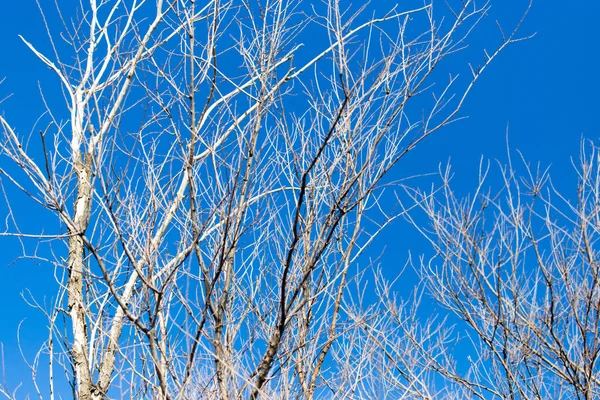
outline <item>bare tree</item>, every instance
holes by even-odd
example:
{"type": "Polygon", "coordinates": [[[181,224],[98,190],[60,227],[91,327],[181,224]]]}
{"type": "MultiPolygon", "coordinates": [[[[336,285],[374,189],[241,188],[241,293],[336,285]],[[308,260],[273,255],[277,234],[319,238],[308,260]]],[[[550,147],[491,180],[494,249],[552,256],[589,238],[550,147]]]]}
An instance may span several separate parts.
{"type": "MultiPolygon", "coordinates": [[[[23,42],[60,80],[65,105],[50,102],[33,129],[42,133],[28,137],[2,117],[1,163],[13,162],[22,172],[4,169],[3,186],[15,185],[56,218],[63,230],[54,234],[23,233],[18,226],[19,208],[7,201],[11,218],[4,234],[19,237],[27,250],[30,240],[52,240],[54,253],[33,255],[53,264],[60,289],[51,305],[30,301],[49,318],[49,338],[38,356],[49,360],[49,388],[36,384],[40,397],[55,398],[57,373],[62,368],[77,399],[127,398],[192,399],[203,398],[288,398],[396,396],[432,397],[433,377],[410,357],[411,337],[391,330],[375,336],[370,328],[387,322],[353,291],[364,271],[353,272],[366,247],[383,228],[401,214],[380,200],[385,193],[384,177],[425,138],[456,119],[467,94],[484,69],[507,45],[521,39],[501,31],[500,43],[465,80],[452,75],[441,89],[433,90],[432,79],[446,57],[458,51],[490,6],[467,1],[388,12],[371,18],[368,5],[350,12],[334,0],[308,6],[296,1],[269,0],[155,1],[88,1],[75,13],[46,9],[43,15],[50,45],[46,51],[35,41],[23,37],[23,42]],[[386,334],[406,345],[401,372],[387,371],[375,349],[386,334]]],[[[37,358],[32,370],[43,368],[37,358]]]]}
{"type": "Polygon", "coordinates": [[[452,353],[440,348],[423,346],[421,357],[441,355],[431,368],[462,387],[470,397],[513,399],[594,399],[600,397],[600,265],[598,254],[600,234],[600,177],[599,148],[584,142],[577,171],[579,180],[571,193],[562,193],[553,186],[548,170],[532,167],[523,160],[523,168],[514,167],[512,162],[500,169],[504,184],[497,194],[485,189],[486,179],[490,172],[489,163],[481,168],[479,185],[473,196],[459,199],[451,189],[449,171],[442,174],[445,185],[434,198],[428,193],[411,191],[412,195],[430,220],[429,228],[419,227],[430,240],[436,252],[435,257],[421,264],[419,270],[429,292],[458,321],[453,334],[438,324],[438,329],[447,333],[447,340],[471,355],[471,368],[461,372],[452,353]],[[460,345],[456,344],[460,334],[467,335],[460,345]]]}

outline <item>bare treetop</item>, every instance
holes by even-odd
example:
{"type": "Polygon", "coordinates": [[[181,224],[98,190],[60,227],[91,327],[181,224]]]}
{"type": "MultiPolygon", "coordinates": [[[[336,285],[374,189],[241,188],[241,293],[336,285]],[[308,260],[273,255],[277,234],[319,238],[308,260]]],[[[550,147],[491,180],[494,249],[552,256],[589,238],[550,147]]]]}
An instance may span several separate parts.
{"type": "Polygon", "coordinates": [[[74,397],[82,399],[127,398],[196,399],[436,397],[435,372],[423,367],[423,360],[405,354],[391,364],[387,341],[409,345],[409,336],[393,330],[381,336],[369,328],[385,322],[384,303],[356,306],[355,266],[375,236],[401,213],[380,198],[385,192],[384,178],[408,152],[433,133],[457,119],[464,100],[482,72],[506,46],[521,39],[514,30],[501,31],[494,51],[483,53],[482,60],[465,78],[452,74],[434,86],[445,57],[465,48],[470,33],[489,7],[472,1],[433,2],[414,9],[373,10],[373,5],[349,10],[335,0],[309,5],[299,1],[90,1],[70,15],[58,10],[42,10],[51,47],[40,51],[39,38],[22,38],[25,45],[52,71],[62,86],[63,104],[51,101],[35,127],[42,135],[29,137],[2,116],[1,162],[17,164],[25,175],[5,173],[2,185],[14,184],[59,221],[62,230],[51,236],[21,231],[12,219],[3,235],[15,235],[24,241],[37,237],[57,241],[53,262],[60,289],[52,306],[40,307],[48,318],[49,337],[31,371],[40,397],[58,397],[55,382],[70,382],[74,397]],[[49,384],[38,385],[35,370],[50,368],[49,384]],[[34,157],[31,142],[42,144],[43,157],[34,157]]]}

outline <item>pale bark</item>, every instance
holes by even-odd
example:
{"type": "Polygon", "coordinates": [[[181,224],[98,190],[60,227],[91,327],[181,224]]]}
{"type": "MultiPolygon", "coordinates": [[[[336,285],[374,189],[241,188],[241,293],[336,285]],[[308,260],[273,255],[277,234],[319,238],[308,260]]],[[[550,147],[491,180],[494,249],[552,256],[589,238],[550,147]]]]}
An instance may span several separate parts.
{"type": "MultiPolygon", "coordinates": [[[[66,296],[68,336],[55,327],[50,337],[65,347],[61,355],[53,344],[54,360],[64,363],[67,377],[81,400],[113,397],[173,399],[219,398],[372,397],[384,389],[393,395],[425,396],[435,381],[430,368],[422,376],[418,345],[391,329],[390,335],[413,351],[393,353],[386,339],[369,328],[391,324],[388,303],[362,304],[363,276],[374,277],[376,290],[387,291],[387,284],[364,265],[369,244],[404,211],[390,207],[390,174],[418,144],[460,116],[460,109],[479,76],[506,46],[519,40],[514,33],[502,37],[495,50],[471,76],[459,81],[454,75],[438,89],[432,85],[435,70],[445,68],[444,58],[463,48],[473,27],[488,10],[487,4],[480,8],[472,1],[456,1],[453,9],[435,10],[431,2],[410,10],[392,9],[383,15],[368,8],[352,13],[336,0],[323,2],[310,9],[294,1],[170,1],[84,2],[78,15],[59,15],[58,21],[76,20],[76,28],[47,26],[53,44],[63,36],[73,50],[66,53],[61,45],[46,51],[34,39],[24,43],[56,75],[65,92],[69,129],[53,115],[62,115],[60,105],[47,103],[48,129],[42,134],[43,164],[23,143],[28,142],[1,117],[4,139],[0,144],[0,153],[21,167],[29,181],[9,175],[9,181],[54,215],[67,234],[33,236],[62,242],[69,249],[66,262],[57,254],[54,261],[57,271],[68,270],[67,279],[57,273],[61,296],[66,296]],[[382,353],[386,360],[404,356],[393,374],[380,370],[382,353]],[[424,93],[435,96],[432,104],[417,101],[424,93]]],[[[57,299],[51,327],[64,305],[57,299]]]]}

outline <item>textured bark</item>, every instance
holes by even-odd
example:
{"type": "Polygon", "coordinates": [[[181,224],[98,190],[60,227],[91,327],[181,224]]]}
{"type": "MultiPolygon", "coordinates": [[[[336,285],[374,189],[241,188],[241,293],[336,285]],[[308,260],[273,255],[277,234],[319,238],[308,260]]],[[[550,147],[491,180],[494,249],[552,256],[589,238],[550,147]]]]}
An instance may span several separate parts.
{"type": "Polygon", "coordinates": [[[77,198],[74,205],[74,214],[73,218],[74,226],[69,227],[69,253],[68,260],[69,278],[67,287],[68,293],[68,306],[72,324],[73,343],[71,352],[76,376],[78,397],[83,400],[100,398],[93,384],[88,357],[88,337],[84,297],[83,281],[84,267],[84,243],[83,236],[89,223],[91,200],[91,170],[92,164],[91,157],[87,156],[84,162],[77,161],[75,166],[78,180],[77,198]]]}

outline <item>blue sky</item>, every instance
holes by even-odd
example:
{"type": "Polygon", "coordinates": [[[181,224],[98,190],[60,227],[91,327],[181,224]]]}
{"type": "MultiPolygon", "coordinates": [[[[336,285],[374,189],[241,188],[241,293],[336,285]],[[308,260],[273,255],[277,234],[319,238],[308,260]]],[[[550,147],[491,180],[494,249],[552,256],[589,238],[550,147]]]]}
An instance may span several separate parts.
{"type": "MultiPolygon", "coordinates": [[[[569,156],[577,156],[581,135],[595,140],[600,124],[594,114],[597,104],[596,96],[600,83],[597,71],[599,28],[595,17],[600,9],[598,2],[586,1],[563,2],[557,1],[536,1],[523,27],[522,34],[537,33],[533,39],[513,45],[498,59],[477,84],[462,112],[470,118],[445,130],[418,151],[421,159],[424,152],[433,152],[426,160],[435,163],[450,157],[457,173],[475,174],[474,167],[482,155],[494,159],[504,159],[506,152],[506,131],[508,127],[511,148],[521,150],[529,160],[555,165],[554,173],[558,174],[570,164],[569,156]]],[[[524,1],[494,2],[490,18],[502,21],[513,21],[524,1]]],[[[481,48],[495,38],[494,27],[486,23],[471,39],[472,47],[481,48]]]]}
{"type": "MultiPolygon", "coordinates": [[[[600,125],[597,115],[600,80],[598,73],[600,33],[597,18],[600,13],[600,3],[596,1],[582,1],[536,0],[522,28],[522,35],[537,33],[533,39],[512,45],[492,64],[474,88],[462,112],[468,118],[442,130],[402,161],[398,174],[405,175],[436,171],[438,165],[451,159],[459,186],[465,193],[475,186],[480,157],[504,161],[506,157],[506,137],[507,127],[511,149],[522,151],[527,160],[552,166],[553,181],[560,187],[574,188],[576,184],[570,157],[577,159],[581,137],[597,140],[600,125]]],[[[0,78],[6,78],[0,89],[0,99],[12,94],[0,107],[11,123],[25,133],[32,127],[43,106],[38,93],[38,83],[42,82],[44,89],[50,91],[57,88],[55,79],[18,38],[19,33],[33,43],[45,43],[45,33],[34,0],[4,1],[0,15],[0,50],[3,57],[0,67],[0,78]]],[[[51,296],[54,286],[51,268],[47,265],[37,265],[29,261],[12,262],[22,252],[17,241],[1,237],[0,243],[0,304],[7,305],[0,308],[0,340],[4,345],[8,382],[13,383],[28,373],[17,348],[17,328],[22,321],[21,344],[30,361],[46,333],[44,322],[39,313],[27,306],[20,296],[28,288],[41,300],[45,294],[51,296]]],[[[471,49],[452,57],[458,65],[470,58],[475,63],[481,59],[481,48],[493,48],[499,37],[493,21],[498,19],[504,26],[512,27],[528,3],[523,0],[492,1],[493,6],[489,16],[470,38],[471,49]]],[[[29,217],[22,225],[35,231],[45,217],[36,206],[24,199],[15,206],[29,217]]],[[[409,249],[421,249],[420,242],[391,246],[382,261],[383,267],[405,257],[409,249]]],[[[381,246],[405,228],[395,225],[374,248],[381,246]]],[[[385,0],[378,0],[376,9],[385,9],[388,5],[385,0]]],[[[49,0],[39,0],[43,4],[53,5],[49,0]]],[[[5,210],[0,210],[0,218],[4,218],[5,210]]]]}

